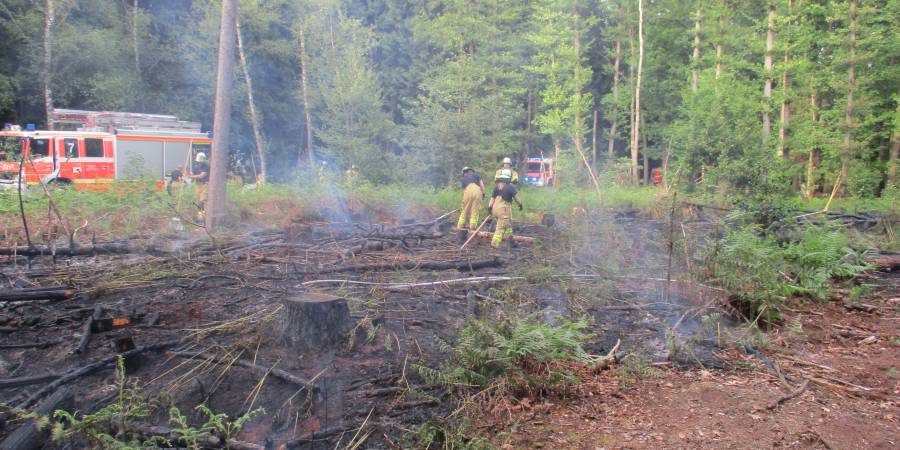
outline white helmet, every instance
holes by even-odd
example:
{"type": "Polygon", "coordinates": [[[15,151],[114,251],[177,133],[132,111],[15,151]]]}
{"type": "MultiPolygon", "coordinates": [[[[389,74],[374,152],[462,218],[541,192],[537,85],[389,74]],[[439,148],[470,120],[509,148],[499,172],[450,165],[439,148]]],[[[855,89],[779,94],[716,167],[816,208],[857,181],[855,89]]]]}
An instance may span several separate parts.
{"type": "Polygon", "coordinates": [[[502,162],[504,163],[502,164],[511,164],[511,159],[508,157],[504,157],[502,162]]]}
{"type": "Polygon", "coordinates": [[[198,163],[207,161],[207,157],[205,153],[203,152],[199,152],[195,157],[195,162],[199,162],[198,163]]]}

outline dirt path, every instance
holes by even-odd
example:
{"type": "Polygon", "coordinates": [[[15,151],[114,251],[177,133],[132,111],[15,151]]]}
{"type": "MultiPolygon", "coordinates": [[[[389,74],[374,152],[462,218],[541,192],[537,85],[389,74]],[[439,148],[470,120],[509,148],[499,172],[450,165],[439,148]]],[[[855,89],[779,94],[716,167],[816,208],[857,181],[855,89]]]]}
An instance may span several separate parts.
{"type": "Polygon", "coordinates": [[[549,400],[514,412],[493,441],[503,448],[597,449],[602,448],[783,448],[890,449],[900,446],[900,326],[900,300],[896,274],[882,275],[882,290],[864,303],[877,308],[871,313],[849,311],[837,301],[808,305],[794,305],[786,316],[784,326],[767,334],[769,341],[760,358],[733,349],[722,355],[730,370],[681,370],[633,366],[606,373],[607,382],[615,391],[610,395],[558,401],[549,400]],[[808,387],[795,397],[774,405],[803,386],[809,380],[808,387]],[[776,365],[792,388],[788,389],[777,376],[776,365]]]}

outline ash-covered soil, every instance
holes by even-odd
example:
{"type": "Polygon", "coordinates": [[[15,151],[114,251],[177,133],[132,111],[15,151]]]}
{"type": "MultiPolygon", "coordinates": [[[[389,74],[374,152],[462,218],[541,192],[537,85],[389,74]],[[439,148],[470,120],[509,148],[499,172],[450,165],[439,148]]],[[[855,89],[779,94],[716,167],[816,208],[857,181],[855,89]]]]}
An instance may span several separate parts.
{"type": "MultiPolygon", "coordinates": [[[[517,248],[490,249],[487,239],[477,238],[464,251],[447,221],[413,217],[407,225],[329,221],[307,216],[285,227],[231,233],[212,242],[200,231],[131,242],[127,255],[9,257],[1,269],[6,287],[67,286],[79,294],[65,301],[0,302],[0,382],[44,375],[41,381],[0,388],[4,405],[32,408],[56,390],[69,389],[74,395],[74,411],[91,412],[114,400],[118,393],[113,362],[118,351],[127,351],[127,377],[138,380],[142,394],[163,406],[144,425],[170,426],[166,407],[173,404],[197,423],[205,418],[193,408],[202,403],[233,418],[260,406],[266,411],[246,424],[236,439],[241,443],[284,448],[321,448],[367,435],[365,448],[395,448],[416,425],[451,413],[457,406],[444,387],[423,383],[409,367],[414,363],[437,368],[445,358],[434,337],[452,342],[469,314],[487,318],[510,314],[533,314],[550,324],[560,320],[589,320],[594,337],[587,347],[592,354],[605,355],[620,341],[617,356],[636,355],[651,362],[709,368],[724,366],[717,353],[742,337],[718,308],[723,293],[691,281],[691,262],[716,230],[707,223],[684,224],[684,244],[668,248],[670,224],[629,211],[557,219],[557,226],[517,225],[516,234],[536,239],[517,248]],[[285,345],[276,332],[285,299],[311,292],[330,294],[347,300],[353,329],[340,343],[302,350],[285,345]],[[83,350],[79,353],[88,321],[96,322],[83,350]],[[77,369],[91,366],[95,369],[78,376],[77,369]],[[476,287],[474,305],[468,287],[476,287]]],[[[21,422],[9,420],[0,427],[0,438],[9,435],[21,422]]]]}

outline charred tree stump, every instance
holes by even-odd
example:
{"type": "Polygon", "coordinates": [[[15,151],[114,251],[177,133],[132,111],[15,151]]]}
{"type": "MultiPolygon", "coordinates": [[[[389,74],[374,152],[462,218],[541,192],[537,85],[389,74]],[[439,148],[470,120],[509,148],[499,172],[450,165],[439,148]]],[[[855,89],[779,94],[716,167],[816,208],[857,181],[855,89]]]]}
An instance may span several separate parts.
{"type": "Polygon", "coordinates": [[[288,347],[302,351],[312,351],[331,347],[347,338],[349,331],[353,328],[348,305],[344,299],[331,295],[312,293],[302,293],[283,299],[284,308],[279,321],[275,328],[279,338],[288,347]]]}

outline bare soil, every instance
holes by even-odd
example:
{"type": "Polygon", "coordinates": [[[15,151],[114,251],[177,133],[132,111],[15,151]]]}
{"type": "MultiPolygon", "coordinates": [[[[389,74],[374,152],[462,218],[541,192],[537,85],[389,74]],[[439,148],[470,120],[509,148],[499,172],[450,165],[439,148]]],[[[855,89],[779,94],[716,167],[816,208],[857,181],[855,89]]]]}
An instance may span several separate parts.
{"type": "Polygon", "coordinates": [[[866,281],[881,288],[865,302],[878,308],[873,314],[848,310],[838,301],[819,303],[796,302],[786,316],[785,325],[767,334],[770,342],[757,357],[732,349],[721,355],[729,368],[724,370],[678,369],[658,367],[650,374],[636,375],[623,368],[605,375],[611,394],[570,399],[550,399],[507,414],[494,415],[484,420],[492,424],[496,444],[504,448],[549,448],[574,449],[625,448],[779,448],[890,449],[900,446],[900,298],[897,273],[881,273],[866,281]],[[795,398],[784,399],[806,383],[808,387],[795,398]],[[780,382],[778,370],[788,383],[780,382]]]}

